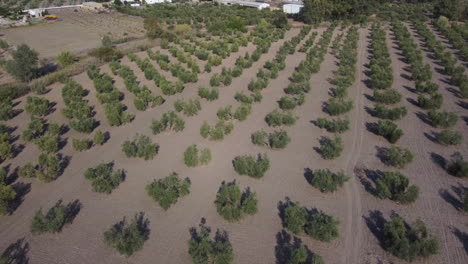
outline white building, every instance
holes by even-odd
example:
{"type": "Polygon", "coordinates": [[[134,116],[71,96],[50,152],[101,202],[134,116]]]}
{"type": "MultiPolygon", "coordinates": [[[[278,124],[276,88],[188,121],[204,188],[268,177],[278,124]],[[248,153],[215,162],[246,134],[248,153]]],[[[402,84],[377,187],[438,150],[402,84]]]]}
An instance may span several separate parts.
{"type": "Polygon", "coordinates": [[[300,11],[304,6],[304,4],[299,2],[285,2],[287,3],[283,3],[283,12],[287,14],[298,14],[300,11]]]}
{"type": "Polygon", "coordinates": [[[42,17],[44,12],[45,12],[45,9],[43,8],[39,8],[35,9],[31,9],[27,10],[28,14],[32,17],[42,17]]]}
{"type": "Polygon", "coordinates": [[[249,7],[256,8],[260,10],[267,8],[271,7],[270,6],[268,3],[258,2],[247,1],[237,0],[219,0],[215,2],[217,2],[222,3],[226,5],[237,5],[249,7]]]}

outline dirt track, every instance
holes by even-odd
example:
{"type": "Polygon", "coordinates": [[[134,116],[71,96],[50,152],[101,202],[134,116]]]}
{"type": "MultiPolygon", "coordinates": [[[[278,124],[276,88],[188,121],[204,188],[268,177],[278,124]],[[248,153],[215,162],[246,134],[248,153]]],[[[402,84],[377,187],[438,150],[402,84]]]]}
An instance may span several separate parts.
{"type": "MultiPolygon", "coordinates": [[[[322,110],[322,104],[329,99],[329,79],[336,68],[336,59],[328,52],[319,72],[311,77],[312,90],[306,97],[306,104],[293,111],[300,118],[294,127],[285,128],[292,140],[286,149],[275,151],[253,145],[250,141],[250,133],[261,129],[272,131],[263,120],[265,115],[277,107],[276,101],[282,96],[295,67],[306,55],[298,52],[286,58],[286,68],[263,92],[263,102],[253,105],[252,113],[246,121],[236,122],[232,133],[219,143],[200,138],[199,129],[205,119],[211,124],[216,122],[216,110],[229,104],[237,105],[233,95],[238,91],[245,91],[249,82],[266,60],[272,59],[283,41],[273,43],[269,53],[264,55],[229,86],[220,88],[220,98],[213,102],[202,101],[202,109],[196,117],[185,118],[185,130],[179,133],[169,132],[154,136],[149,127],[152,119],[159,119],[163,113],[172,110],[174,99],[196,97],[198,85],[208,86],[211,75],[233,65],[237,56],[253,51],[253,44],[241,49],[237,54],[233,54],[211,73],[200,75],[198,83],[187,85],[182,94],[168,97],[166,103],[152,110],[137,112],[133,105],[133,95],[126,91],[120,78],[114,76],[116,87],[126,94],[124,102],[137,117],[131,124],[111,129],[105,120],[102,106],[97,102],[93,85],[85,73],[74,77],[89,93],[86,99],[95,107],[96,119],[101,121],[100,129],[111,133],[111,140],[103,146],[81,153],[74,152],[69,144],[60,152],[73,158],[61,177],[46,185],[33,180],[18,179],[32,188],[24,197],[24,201],[12,215],[0,218],[0,250],[21,239],[29,243],[28,256],[30,263],[91,263],[151,263],[191,263],[186,247],[190,228],[197,225],[203,216],[214,230],[220,228],[228,231],[235,255],[235,263],[274,263],[278,236],[282,230],[277,205],[287,197],[309,208],[317,208],[340,219],[340,238],[330,243],[322,243],[305,236],[299,237],[312,251],[322,255],[327,263],[402,263],[398,259],[386,253],[380,246],[372,223],[380,218],[371,212],[380,211],[386,219],[394,212],[409,219],[422,218],[441,241],[441,254],[421,263],[468,263],[467,249],[463,247],[462,239],[467,237],[466,216],[459,212],[443,198],[444,191],[454,195],[454,188],[466,187],[467,182],[450,176],[431,159],[432,152],[447,158],[455,149],[467,156],[466,139],[468,135],[465,122],[459,121],[457,129],[464,132],[465,140],[461,147],[442,147],[430,140],[431,127],[419,118],[420,108],[412,104],[417,97],[412,91],[415,83],[405,78],[409,73],[391,33],[388,41],[394,73],[394,88],[403,93],[404,99],[400,104],[408,107],[408,115],[398,123],[405,133],[397,144],[410,148],[416,159],[403,171],[421,190],[420,198],[413,205],[405,206],[371,196],[360,182],[360,173],[354,174],[356,168],[388,170],[376,156],[376,147],[389,146],[388,142],[366,130],[366,122],[376,122],[366,111],[366,107],[373,108],[373,103],[368,99],[372,91],[365,86],[368,57],[368,29],[360,29],[360,35],[356,83],[348,91],[356,106],[350,114],[351,130],[343,135],[345,150],[341,157],[332,161],[323,160],[313,148],[318,146],[318,138],[328,134],[310,122],[326,115],[322,110]],[[130,217],[141,210],[150,221],[151,234],[143,249],[127,260],[103,243],[102,232],[125,216],[130,217]],[[221,181],[234,181],[255,191],[259,200],[259,212],[236,223],[228,223],[219,216],[213,203],[221,181]],[[74,222],[58,234],[32,236],[29,232],[29,220],[40,206],[48,208],[61,198],[67,203],[79,198],[83,207],[74,222]],[[182,177],[190,177],[192,182],[191,193],[165,212],[145,193],[144,186],[154,179],[165,177],[174,170],[182,177]],[[110,195],[97,194],[91,190],[90,182],[83,177],[84,170],[101,162],[115,160],[116,168],[125,168],[128,178],[110,195]],[[306,168],[327,168],[346,171],[352,177],[340,191],[325,195],[309,185],[303,175],[306,168]],[[259,180],[237,175],[232,168],[231,161],[237,155],[262,153],[267,152],[271,161],[271,166],[265,177],[259,180]],[[146,134],[160,144],[160,153],[151,161],[125,158],[119,145],[136,133],[146,134]],[[214,157],[208,166],[188,168],[182,163],[182,154],[186,147],[193,143],[210,148],[214,157]]],[[[466,117],[466,109],[455,103],[463,100],[455,96],[444,81],[446,77],[434,71],[434,82],[439,84],[445,100],[443,108],[466,117]]],[[[67,123],[60,110],[63,106],[60,84],[55,84],[45,97],[57,103],[55,112],[46,119],[67,123]]],[[[30,160],[34,162],[39,152],[36,146],[27,144],[25,149],[14,160],[3,163],[12,170],[30,160]]],[[[17,128],[13,135],[19,135],[28,123],[29,115],[22,113],[7,124],[17,128]]],[[[147,84],[156,95],[161,91],[151,82],[145,80],[141,71],[125,58],[123,63],[131,66],[142,83],[147,84]]],[[[289,39],[298,33],[300,29],[292,29],[285,38],[289,39]]],[[[82,136],[70,130],[64,137],[82,136]]],[[[18,108],[23,108],[25,98],[20,98],[18,108]]],[[[106,64],[101,70],[110,72],[106,64]]],[[[432,66],[436,66],[433,61],[426,59],[432,66]]],[[[319,39],[323,28],[319,28],[319,39]]]]}

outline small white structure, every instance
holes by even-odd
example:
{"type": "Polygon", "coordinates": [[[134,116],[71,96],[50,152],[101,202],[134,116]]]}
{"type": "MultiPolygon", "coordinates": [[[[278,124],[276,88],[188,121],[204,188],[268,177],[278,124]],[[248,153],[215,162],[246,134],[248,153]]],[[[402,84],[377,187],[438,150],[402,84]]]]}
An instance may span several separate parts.
{"type": "Polygon", "coordinates": [[[286,2],[284,3],[283,4],[283,12],[287,14],[298,14],[300,11],[304,6],[304,4],[299,2],[286,2]]]}
{"type": "Polygon", "coordinates": [[[249,1],[237,0],[218,0],[217,2],[227,5],[237,5],[249,7],[256,8],[260,10],[267,8],[271,7],[270,6],[268,3],[258,2],[249,1]]]}
{"type": "Polygon", "coordinates": [[[35,9],[31,9],[27,10],[28,14],[32,17],[42,17],[44,12],[45,12],[45,9],[43,8],[39,8],[35,9]]]}

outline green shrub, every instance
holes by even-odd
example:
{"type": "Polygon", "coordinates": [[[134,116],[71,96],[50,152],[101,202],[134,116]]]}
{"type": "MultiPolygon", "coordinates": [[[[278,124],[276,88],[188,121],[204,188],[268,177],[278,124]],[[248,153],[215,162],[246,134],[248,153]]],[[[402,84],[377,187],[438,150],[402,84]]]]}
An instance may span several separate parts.
{"type": "Polygon", "coordinates": [[[438,133],[437,132],[436,138],[439,143],[443,145],[457,145],[461,144],[463,140],[463,136],[460,132],[451,130],[444,130],[438,133]]]}
{"type": "Polygon", "coordinates": [[[289,126],[294,125],[296,121],[298,118],[294,116],[291,112],[281,112],[277,110],[275,110],[271,112],[265,117],[265,121],[266,121],[268,125],[273,127],[285,125],[289,126]]]}
{"type": "Polygon", "coordinates": [[[222,78],[219,74],[215,74],[211,77],[210,82],[210,86],[215,87],[216,87],[220,86],[221,80],[222,82],[222,78]]]}
{"type": "Polygon", "coordinates": [[[200,129],[200,133],[203,138],[207,138],[210,134],[211,128],[208,123],[207,121],[204,121],[200,129]]]}
{"type": "Polygon", "coordinates": [[[156,154],[157,154],[159,149],[159,144],[153,143],[149,137],[144,135],[137,134],[132,141],[126,140],[122,145],[122,149],[127,157],[136,157],[143,158],[146,160],[153,159],[156,154]]]}
{"type": "Polygon", "coordinates": [[[3,215],[7,213],[10,209],[11,201],[12,203],[15,199],[17,195],[15,191],[12,186],[5,185],[4,182],[0,182],[0,215],[3,215]]]}
{"type": "Polygon", "coordinates": [[[118,102],[113,102],[111,103],[105,103],[104,106],[104,111],[109,125],[114,126],[119,126],[123,124],[131,122],[134,118],[134,115],[131,114],[126,111],[125,110],[125,106],[122,104],[118,102]]]}
{"type": "Polygon", "coordinates": [[[115,249],[121,254],[126,256],[130,256],[137,251],[139,251],[143,246],[148,237],[149,230],[148,229],[148,221],[143,219],[143,215],[136,215],[129,224],[124,220],[112,226],[111,228],[104,232],[104,240],[106,244],[115,249]]]}
{"type": "Polygon", "coordinates": [[[146,190],[149,196],[153,198],[165,211],[171,206],[177,202],[179,198],[188,195],[191,184],[190,180],[187,177],[183,180],[179,179],[177,172],[172,174],[164,178],[154,181],[146,186],[146,190]]]}
{"type": "Polygon", "coordinates": [[[114,171],[114,166],[113,161],[109,163],[102,163],[94,168],[88,168],[84,173],[85,178],[92,181],[93,192],[94,191],[96,192],[110,194],[114,189],[118,187],[120,183],[124,181],[125,177],[125,174],[123,170],[114,171]]]}
{"type": "Polygon", "coordinates": [[[338,227],[341,222],[334,217],[326,214],[320,211],[315,210],[309,214],[308,221],[304,227],[304,232],[315,239],[326,242],[329,242],[339,236],[338,227]]]}
{"type": "Polygon", "coordinates": [[[281,97],[279,101],[278,100],[279,107],[283,110],[289,110],[294,109],[297,105],[296,100],[292,97],[287,95],[282,97],[281,97]]]}
{"type": "Polygon", "coordinates": [[[0,102],[0,120],[5,121],[9,120],[14,117],[14,113],[13,108],[11,102],[0,102]]]}
{"type": "Polygon", "coordinates": [[[264,131],[255,131],[251,136],[252,143],[256,145],[263,146],[268,146],[269,142],[268,141],[268,133],[264,131]]]}
{"type": "Polygon", "coordinates": [[[431,235],[422,221],[418,219],[413,224],[409,225],[406,223],[402,217],[398,216],[384,224],[383,233],[383,244],[385,249],[394,255],[404,260],[411,261],[419,257],[428,257],[431,255],[437,254],[439,250],[439,241],[431,235]]]}
{"type": "Polygon", "coordinates": [[[242,194],[239,185],[234,182],[232,183],[223,183],[219,189],[216,198],[215,203],[218,213],[225,219],[229,221],[238,221],[246,214],[254,215],[257,211],[257,203],[256,194],[251,192],[248,188],[242,194]]]}
{"type": "Polygon", "coordinates": [[[323,128],[332,133],[342,133],[348,130],[349,130],[349,119],[340,119],[340,118],[333,120],[329,120],[325,118],[318,118],[316,122],[316,124],[319,128],[323,128]]]}
{"type": "Polygon", "coordinates": [[[72,146],[74,150],[79,151],[84,151],[90,149],[93,143],[91,140],[85,139],[80,139],[72,138],[72,146]]]}
{"type": "Polygon", "coordinates": [[[379,120],[377,124],[377,134],[386,138],[389,142],[393,144],[397,142],[399,138],[403,135],[403,132],[396,124],[389,120],[379,120]]]}
{"type": "Polygon", "coordinates": [[[403,204],[413,203],[418,198],[419,192],[419,188],[415,185],[409,185],[409,178],[401,173],[397,172],[388,171],[383,173],[383,175],[376,180],[376,194],[379,198],[384,199],[388,199],[396,201],[403,204]]]}
{"type": "Polygon", "coordinates": [[[335,116],[343,114],[348,112],[351,111],[354,106],[353,101],[351,100],[339,99],[331,98],[327,103],[326,105],[326,109],[329,114],[333,116],[335,116]]]}
{"type": "Polygon", "coordinates": [[[43,120],[35,118],[31,118],[31,120],[28,124],[28,127],[23,131],[22,135],[22,139],[26,141],[30,141],[41,136],[45,133],[46,129],[45,123],[43,120]]]}
{"type": "Polygon", "coordinates": [[[77,57],[72,53],[68,51],[62,51],[56,58],[59,63],[62,67],[65,67],[74,63],[77,59],[77,57]]]}
{"type": "Polygon", "coordinates": [[[247,119],[248,115],[250,115],[252,108],[251,104],[241,104],[236,110],[233,115],[234,118],[240,121],[243,121],[247,119]]]}
{"type": "Polygon", "coordinates": [[[201,151],[199,159],[199,163],[202,165],[206,165],[210,162],[212,157],[210,149],[206,148],[201,151]]]}
{"type": "Polygon", "coordinates": [[[341,136],[337,135],[332,139],[324,136],[320,142],[321,147],[320,145],[319,151],[323,158],[329,160],[334,159],[340,156],[344,148],[343,143],[341,136]]]}
{"type": "Polygon", "coordinates": [[[85,133],[91,133],[96,125],[96,121],[92,118],[82,118],[84,119],[72,120],[70,121],[69,125],[70,127],[78,132],[85,133]]]}
{"type": "Polygon", "coordinates": [[[38,161],[39,159],[38,166],[38,170],[36,170],[36,175],[39,180],[43,182],[49,182],[55,179],[58,175],[62,166],[60,158],[56,155],[55,154],[41,153],[39,156],[38,161]]]}
{"type": "Polygon", "coordinates": [[[284,210],[284,219],[283,219],[285,227],[289,230],[295,234],[299,234],[302,233],[307,222],[307,217],[308,213],[306,208],[303,207],[297,202],[287,206],[284,210]]]}
{"type": "Polygon", "coordinates": [[[418,101],[417,102],[420,107],[424,109],[438,109],[442,107],[443,101],[443,96],[440,94],[436,93],[430,97],[429,98],[423,95],[419,95],[418,97],[418,101]]]}
{"type": "Polygon", "coordinates": [[[310,171],[309,178],[308,180],[311,185],[317,188],[322,192],[335,192],[338,188],[343,186],[343,185],[349,178],[343,171],[336,173],[332,172],[327,169],[318,169],[314,171],[310,171]]]}
{"type": "Polygon", "coordinates": [[[382,160],[388,165],[400,168],[403,168],[412,161],[414,157],[413,155],[408,149],[395,146],[392,146],[383,153],[382,160]]]}
{"type": "Polygon", "coordinates": [[[373,98],[376,103],[389,104],[395,104],[401,101],[402,95],[397,91],[393,89],[389,89],[389,90],[380,91],[376,90],[374,90],[373,94],[373,98]]]}
{"type": "Polygon", "coordinates": [[[103,145],[106,141],[106,137],[104,133],[100,130],[97,130],[95,134],[93,139],[93,143],[97,145],[103,145]]]}
{"type": "Polygon", "coordinates": [[[179,99],[174,102],[174,106],[177,112],[179,112],[183,111],[183,113],[187,116],[193,116],[198,114],[198,110],[199,112],[201,109],[201,105],[199,100],[197,99],[191,99],[187,101],[184,101],[180,99],[179,99]]]}
{"type": "Polygon", "coordinates": [[[269,169],[270,163],[268,156],[265,154],[263,154],[263,157],[260,153],[257,158],[248,155],[240,156],[235,157],[233,161],[233,166],[236,172],[241,175],[247,175],[254,178],[260,178],[264,176],[265,172],[269,169]]]}
{"type": "Polygon", "coordinates": [[[31,163],[29,162],[22,166],[18,169],[18,176],[20,176],[22,178],[31,178],[35,176],[36,171],[35,166],[31,163]]]}
{"type": "Polygon", "coordinates": [[[36,212],[30,224],[30,230],[33,235],[36,235],[44,233],[56,233],[61,231],[65,224],[71,223],[74,217],[73,212],[70,212],[67,207],[59,202],[48,210],[46,214],[43,213],[41,208],[36,212]]]}
{"type": "Polygon", "coordinates": [[[209,101],[217,100],[219,96],[219,90],[216,88],[211,88],[211,89],[204,87],[199,87],[198,90],[198,95],[202,98],[206,99],[209,101]]]}
{"type": "Polygon", "coordinates": [[[0,134],[0,162],[8,159],[12,157],[13,155],[13,147],[11,141],[10,134],[9,136],[8,132],[5,132],[0,134]]]}
{"type": "Polygon", "coordinates": [[[58,151],[59,145],[59,140],[58,136],[54,135],[47,134],[45,135],[37,138],[32,141],[38,146],[39,150],[48,153],[53,153],[58,151]]]}
{"type": "Polygon", "coordinates": [[[438,112],[434,110],[430,110],[428,113],[428,118],[431,123],[433,127],[449,128],[455,126],[458,120],[458,116],[455,113],[449,112],[444,111],[438,112]]]}
{"type": "Polygon", "coordinates": [[[232,246],[229,241],[227,233],[218,230],[214,239],[215,240],[211,240],[209,236],[210,234],[210,228],[205,226],[202,221],[199,232],[194,228],[190,229],[191,234],[191,238],[188,242],[189,246],[189,254],[192,258],[192,262],[197,264],[208,263],[232,264],[234,257],[232,246]]]}
{"type": "Polygon", "coordinates": [[[165,113],[164,113],[161,119],[162,120],[153,120],[152,123],[151,127],[153,134],[158,134],[164,131],[171,130],[173,130],[177,132],[182,131],[185,127],[185,122],[178,114],[173,111],[165,113]]]}
{"type": "Polygon", "coordinates": [[[401,107],[389,108],[381,104],[376,104],[374,108],[374,110],[375,116],[381,119],[395,120],[399,120],[405,116],[406,116],[407,112],[407,111],[406,107],[401,107]]]}
{"type": "Polygon", "coordinates": [[[33,116],[43,116],[47,114],[49,110],[49,106],[50,104],[48,100],[44,98],[41,98],[32,96],[28,96],[27,99],[25,107],[25,111],[33,116]]]}
{"type": "Polygon", "coordinates": [[[286,131],[274,131],[274,132],[269,134],[269,144],[271,148],[283,149],[288,145],[291,140],[286,131]]]}
{"type": "Polygon", "coordinates": [[[217,113],[217,117],[222,120],[229,120],[233,118],[232,107],[232,105],[227,105],[226,107],[218,109],[217,113]]]}
{"type": "Polygon", "coordinates": [[[184,163],[189,167],[195,167],[199,165],[206,165],[210,162],[211,158],[211,151],[207,148],[203,149],[199,151],[197,146],[194,144],[188,147],[184,153],[184,163]]]}
{"type": "Polygon", "coordinates": [[[456,152],[451,155],[451,160],[447,167],[447,170],[451,175],[462,178],[467,178],[468,176],[468,162],[464,161],[464,159],[460,152],[456,152]]]}

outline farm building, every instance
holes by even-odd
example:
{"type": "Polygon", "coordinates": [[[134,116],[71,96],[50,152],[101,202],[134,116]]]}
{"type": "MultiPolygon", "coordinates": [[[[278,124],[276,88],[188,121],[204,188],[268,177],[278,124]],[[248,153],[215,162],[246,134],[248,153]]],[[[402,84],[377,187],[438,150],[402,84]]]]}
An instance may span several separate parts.
{"type": "Polygon", "coordinates": [[[42,17],[44,12],[45,12],[45,9],[43,8],[39,8],[35,9],[31,9],[27,10],[28,14],[32,17],[42,17]]]}
{"type": "Polygon", "coordinates": [[[146,0],[146,4],[150,4],[148,5],[152,4],[167,3],[172,3],[172,0],[146,0]]]}
{"type": "Polygon", "coordinates": [[[298,14],[300,11],[304,6],[304,4],[300,2],[283,2],[283,12],[287,14],[298,14]]]}
{"type": "Polygon", "coordinates": [[[219,0],[216,2],[221,3],[227,5],[239,5],[249,7],[256,8],[260,10],[267,8],[271,7],[270,6],[268,3],[260,2],[245,1],[239,0],[219,0]]]}
{"type": "Polygon", "coordinates": [[[96,10],[94,11],[100,10],[104,8],[102,3],[92,2],[85,2],[82,4],[82,8],[92,10],[96,10]]]}

